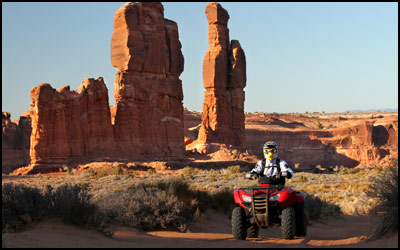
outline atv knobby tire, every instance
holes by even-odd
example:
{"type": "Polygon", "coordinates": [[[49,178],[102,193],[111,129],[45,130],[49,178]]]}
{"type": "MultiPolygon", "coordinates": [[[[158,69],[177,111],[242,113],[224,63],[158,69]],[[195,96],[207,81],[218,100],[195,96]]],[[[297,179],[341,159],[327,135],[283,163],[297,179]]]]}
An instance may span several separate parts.
{"type": "Polygon", "coordinates": [[[246,213],[243,207],[238,206],[233,209],[232,214],[231,222],[232,224],[232,229],[233,237],[238,240],[245,240],[247,236],[247,225],[246,213]]]}
{"type": "Polygon", "coordinates": [[[282,210],[281,223],[282,237],[285,239],[292,239],[295,237],[296,223],[295,212],[294,208],[290,206],[291,207],[287,207],[282,210]]]}
{"type": "Polygon", "coordinates": [[[306,236],[307,234],[307,217],[304,208],[304,202],[303,202],[296,204],[296,232],[296,236],[306,236]]]}
{"type": "Polygon", "coordinates": [[[257,224],[255,223],[248,223],[247,233],[247,237],[250,238],[257,238],[259,234],[259,228],[257,224]]]}

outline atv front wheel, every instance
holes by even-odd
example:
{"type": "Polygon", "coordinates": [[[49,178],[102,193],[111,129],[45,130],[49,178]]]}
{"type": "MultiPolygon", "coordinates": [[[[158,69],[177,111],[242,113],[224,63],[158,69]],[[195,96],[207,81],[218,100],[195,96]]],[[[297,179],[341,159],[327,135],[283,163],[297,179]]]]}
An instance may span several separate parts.
{"type": "Polygon", "coordinates": [[[240,240],[245,240],[247,236],[247,228],[246,223],[247,225],[246,213],[243,207],[238,206],[233,209],[232,214],[231,220],[232,226],[232,232],[235,239],[240,240]]]}
{"type": "Polygon", "coordinates": [[[259,234],[259,228],[257,224],[256,223],[250,224],[249,222],[248,226],[249,225],[247,229],[247,237],[250,238],[257,238],[259,234]]]}
{"type": "Polygon", "coordinates": [[[290,206],[291,207],[287,207],[282,210],[281,223],[282,237],[285,239],[292,239],[295,237],[296,223],[295,216],[295,212],[294,208],[290,206]]]}

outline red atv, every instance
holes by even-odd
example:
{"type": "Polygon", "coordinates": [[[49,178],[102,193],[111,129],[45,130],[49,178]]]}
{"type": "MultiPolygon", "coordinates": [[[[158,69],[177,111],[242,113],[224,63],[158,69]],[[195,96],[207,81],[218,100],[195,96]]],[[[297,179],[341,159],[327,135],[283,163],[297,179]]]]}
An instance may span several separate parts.
{"type": "Polygon", "coordinates": [[[306,236],[307,232],[307,223],[304,208],[304,203],[306,194],[296,191],[290,188],[285,188],[281,185],[260,184],[256,187],[242,188],[234,191],[234,198],[237,205],[233,210],[231,219],[232,225],[232,232],[235,239],[240,240],[244,240],[247,238],[254,238],[258,237],[259,227],[264,228],[271,226],[281,226],[283,239],[292,239],[296,236],[306,236]]]}

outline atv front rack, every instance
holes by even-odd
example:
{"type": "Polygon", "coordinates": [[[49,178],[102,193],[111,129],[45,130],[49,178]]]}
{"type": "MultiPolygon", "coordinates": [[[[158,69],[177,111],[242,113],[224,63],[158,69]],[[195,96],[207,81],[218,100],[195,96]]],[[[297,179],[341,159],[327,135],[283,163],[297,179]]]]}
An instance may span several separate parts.
{"type": "Polygon", "coordinates": [[[251,193],[251,209],[253,213],[253,217],[257,225],[262,228],[266,228],[266,227],[270,226],[269,215],[269,197],[270,189],[275,189],[279,190],[282,189],[282,185],[276,185],[278,186],[273,185],[275,186],[263,187],[251,187],[241,189],[243,190],[249,190],[251,193]],[[262,190],[267,192],[266,193],[262,192],[256,194],[255,196],[254,192],[258,190],[262,190]]]}

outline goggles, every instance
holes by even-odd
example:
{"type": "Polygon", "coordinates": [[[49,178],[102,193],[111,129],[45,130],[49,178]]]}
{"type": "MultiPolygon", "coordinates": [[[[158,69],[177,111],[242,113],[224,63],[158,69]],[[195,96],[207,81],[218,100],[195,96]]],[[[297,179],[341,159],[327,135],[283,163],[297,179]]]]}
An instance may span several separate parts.
{"type": "Polygon", "coordinates": [[[275,153],[276,151],[276,149],[274,148],[265,148],[263,149],[265,154],[271,153],[275,153]]]}

